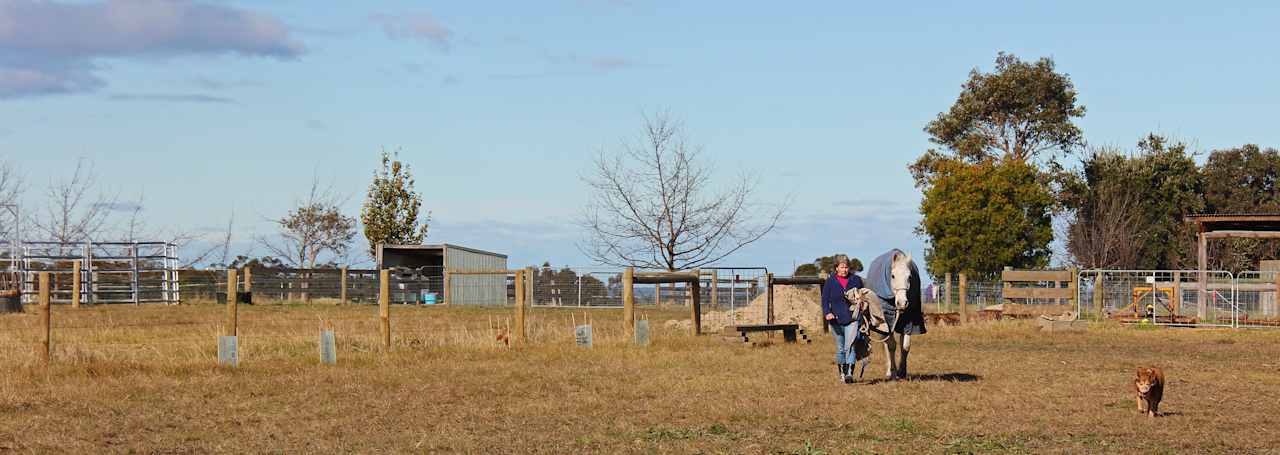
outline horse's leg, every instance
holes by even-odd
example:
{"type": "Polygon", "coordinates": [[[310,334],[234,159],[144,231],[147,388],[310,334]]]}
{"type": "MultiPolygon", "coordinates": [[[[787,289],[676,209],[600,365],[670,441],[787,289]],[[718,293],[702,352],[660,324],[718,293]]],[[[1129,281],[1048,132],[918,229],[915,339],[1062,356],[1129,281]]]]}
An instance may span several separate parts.
{"type": "Polygon", "coordinates": [[[908,374],[907,369],[907,363],[911,336],[908,334],[902,334],[902,341],[900,349],[901,355],[898,365],[899,370],[898,377],[906,380],[908,374]]]}
{"type": "Polygon", "coordinates": [[[889,334],[886,338],[883,344],[884,344],[886,355],[886,379],[892,379],[895,371],[895,340],[893,334],[889,334]]]}

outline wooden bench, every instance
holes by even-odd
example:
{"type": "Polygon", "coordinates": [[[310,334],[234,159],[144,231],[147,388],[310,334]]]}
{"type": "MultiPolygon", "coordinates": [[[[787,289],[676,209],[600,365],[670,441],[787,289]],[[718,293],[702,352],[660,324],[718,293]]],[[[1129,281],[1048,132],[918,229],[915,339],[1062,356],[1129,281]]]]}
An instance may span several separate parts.
{"type": "Polygon", "coordinates": [[[745,343],[753,343],[748,334],[753,332],[760,333],[767,333],[781,330],[784,340],[789,343],[795,343],[802,340],[806,343],[812,342],[807,336],[802,328],[797,324],[765,324],[763,325],[743,325],[725,326],[722,330],[722,337],[728,341],[735,341],[745,343]]]}

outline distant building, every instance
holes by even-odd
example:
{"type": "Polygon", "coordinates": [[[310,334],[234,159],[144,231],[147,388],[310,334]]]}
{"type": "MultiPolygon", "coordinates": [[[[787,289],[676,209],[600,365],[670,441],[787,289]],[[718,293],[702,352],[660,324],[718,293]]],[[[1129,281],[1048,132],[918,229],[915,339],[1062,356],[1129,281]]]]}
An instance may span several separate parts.
{"type": "MultiPolygon", "coordinates": [[[[505,271],[508,267],[506,255],[450,244],[416,245],[400,245],[378,244],[376,261],[379,269],[391,269],[394,274],[400,276],[400,290],[409,291],[418,288],[450,300],[442,303],[470,305],[484,304],[501,305],[508,303],[507,278],[505,271]],[[494,273],[450,275],[447,292],[444,281],[445,272],[470,272],[485,271],[494,273]]],[[[397,301],[416,300],[418,292],[401,292],[402,298],[392,298],[397,301]]],[[[398,280],[393,277],[393,285],[398,280]]]]}

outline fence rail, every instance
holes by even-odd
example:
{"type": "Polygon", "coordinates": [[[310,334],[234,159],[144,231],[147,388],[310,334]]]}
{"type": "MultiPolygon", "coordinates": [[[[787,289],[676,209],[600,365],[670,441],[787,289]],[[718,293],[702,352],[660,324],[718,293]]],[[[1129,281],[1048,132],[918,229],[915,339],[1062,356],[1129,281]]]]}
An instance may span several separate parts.
{"type": "Polygon", "coordinates": [[[1247,271],[1236,273],[1224,271],[1168,270],[1086,270],[1080,272],[1077,285],[1080,318],[1095,319],[1110,319],[1159,325],[1174,325],[1208,327],[1280,327],[1280,308],[1277,304],[1277,293],[1280,289],[1279,273],[1272,271],[1247,271]]]}

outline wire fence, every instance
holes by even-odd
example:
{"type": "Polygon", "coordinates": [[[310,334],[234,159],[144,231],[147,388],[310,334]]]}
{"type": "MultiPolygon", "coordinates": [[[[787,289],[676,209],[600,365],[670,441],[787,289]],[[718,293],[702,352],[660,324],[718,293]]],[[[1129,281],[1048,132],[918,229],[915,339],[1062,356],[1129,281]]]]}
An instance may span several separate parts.
{"type": "Polygon", "coordinates": [[[1078,283],[1079,293],[1080,318],[1108,319],[1157,325],[1177,325],[1207,327],[1280,327],[1280,309],[1277,305],[1277,271],[1245,271],[1234,274],[1226,271],[1160,270],[1081,270],[1078,283]]]}
{"type": "Polygon", "coordinates": [[[1060,312],[1063,306],[1072,306],[1069,299],[1051,298],[1029,298],[1007,299],[1004,296],[1005,283],[1001,281],[967,281],[961,288],[958,278],[953,278],[950,286],[946,286],[945,279],[933,285],[938,295],[925,298],[925,312],[948,313],[958,312],[962,293],[964,297],[964,302],[970,310],[979,312],[999,308],[1010,302],[1029,307],[1027,313],[1043,312],[1047,313],[1060,312]]]}
{"type": "Polygon", "coordinates": [[[1237,325],[1249,327],[1263,326],[1270,327],[1280,326],[1280,301],[1277,297],[1280,293],[1280,272],[1272,271],[1246,271],[1236,274],[1236,287],[1235,302],[1237,310],[1237,325]]]}
{"type": "MultiPolygon", "coordinates": [[[[926,312],[957,313],[962,297],[970,312],[1008,311],[1007,303],[1018,303],[1024,314],[1059,314],[1070,309],[1080,319],[1107,319],[1165,325],[1236,327],[1280,327],[1280,271],[1250,271],[1235,273],[1221,271],[1155,270],[1080,270],[1075,282],[1040,282],[1031,285],[1060,288],[1074,284],[1076,298],[1006,298],[1007,282],[988,280],[967,281],[961,286],[957,275],[934,284],[926,299],[926,312]]],[[[378,301],[379,271],[370,269],[311,269],[255,268],[240,272],[240,291],[250,290],[255,302],[302,302],[374,304],[378,301]]],[[[515,270],[472,271],[448,270],[438,267],[388,269],[391,304],[513,305],[515,301],[515,270]]],[[[767,269],[754,267],[703,268],[699,289],[705,323],[712,326],[764,322],[766,318],[767,269]]],[[[533,269],[529,286],[530,305],[537,307],[615,308],[623,306],[622,271],[618,269],[547,267],[533,269]]],[[[226,269],[188,270],[174,272],[177,281],[169,288],[137,288],[141,292],[172,293],[173,299],[184,301],[211,300],[226,301],[226,269]]],[[[660,285],[636,284],[634,292],[636,305],[689,305],[693,286],[677,283],[660,285]]],[[[87,285],[73,283],[71,270],[55,268],[62,262],[52,261],[39,265],[51,273],[53,302],[65,303],[75,291],[86,292],[87,285]]],[[[790,299],[817,304],[817,286],[787,286],[799,290],[796,295],[776,298],[777,303],[790,299]]],[[[110,291],[111,279],[100,277],[94,281],[101,296],[110,291]]],[[[147,274],[139,273],[126,284],[130,293],[147,274]]],[[[81,299],[86,304],[120,301],[115,299],[81,299]]]]}

